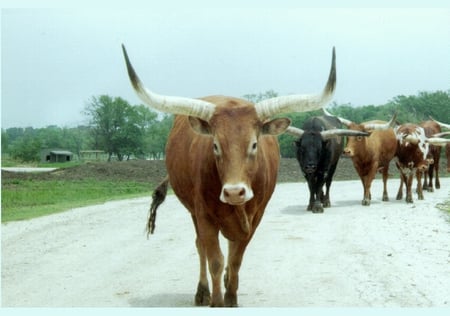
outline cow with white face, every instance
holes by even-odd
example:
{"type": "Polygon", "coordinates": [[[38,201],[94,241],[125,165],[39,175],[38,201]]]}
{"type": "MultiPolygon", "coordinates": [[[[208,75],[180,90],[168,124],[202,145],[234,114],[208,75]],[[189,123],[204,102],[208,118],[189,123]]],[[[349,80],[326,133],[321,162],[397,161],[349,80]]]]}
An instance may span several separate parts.
{"type": "Polygon", "coordinates": [[[428,170],[429,166],[429,162],[427,159],[430,145],[439,146],[445,146],[450,140],[436,137],[427,137],[424,128],[415,124],[407,123],[396,127],[394,130],[398,143],[396,155],[397,159],[396,165],[400,172],[400,187],[397,196],[397,200],[401,200],[403,197],[403,183],[406,187],[406,203],[413,203],[412,192],[412,183],[414,174],[416,174],[417,180],[417,192],[419,201],[424,199],[421,180],[422,173],[428,170]]]}

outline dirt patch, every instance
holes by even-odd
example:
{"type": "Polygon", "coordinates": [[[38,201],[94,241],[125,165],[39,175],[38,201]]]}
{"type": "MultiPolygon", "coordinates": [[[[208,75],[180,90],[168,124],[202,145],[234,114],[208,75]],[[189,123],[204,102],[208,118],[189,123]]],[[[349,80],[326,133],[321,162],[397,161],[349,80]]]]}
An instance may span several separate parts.
{"type": "MultiPolygon", "coordinates": [[[[111,180],[122,181],[133,181],[151,183],[158,183],[166,176],[166,169],[164,160],[154,160],[150,161],[144,160],[131,160],[133,161],[111,162],[92,162],[74,167],[66,168],[61,168],[51,172],[39,173],[23,173],[9,172],[2,170],[2,179],[12,179],[68,180],[66,181],[85,179],[111,180]]],[[[278,182],[305,182],[298,163],[296,159],[283,158],[280,162],[280,166],[278,176],[278,182]]],[[[346,158],[341,158],[333,180],[349,180],[358,179],[356,172],[350,159],[346,158]]],[[[393,163],[391,163],[390,172],[392,178],[398,178],[398,173],[393,163]]],[[[441,159],[440,175],[446,175],[445,159],[441,159]]]]}

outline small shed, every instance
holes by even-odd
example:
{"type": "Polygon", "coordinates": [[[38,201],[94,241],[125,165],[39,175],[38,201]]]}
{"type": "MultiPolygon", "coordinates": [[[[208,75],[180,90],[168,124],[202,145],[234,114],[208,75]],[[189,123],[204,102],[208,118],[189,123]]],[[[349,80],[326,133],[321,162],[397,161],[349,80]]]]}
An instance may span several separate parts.
{"type": "Polygon", "coordinates": [[[54,163],[57,162],[68,162],[73,160],[73,153],[67,150],[53,149],[44,149],[41,154],[41,161],[44,162],[54,163]]]}

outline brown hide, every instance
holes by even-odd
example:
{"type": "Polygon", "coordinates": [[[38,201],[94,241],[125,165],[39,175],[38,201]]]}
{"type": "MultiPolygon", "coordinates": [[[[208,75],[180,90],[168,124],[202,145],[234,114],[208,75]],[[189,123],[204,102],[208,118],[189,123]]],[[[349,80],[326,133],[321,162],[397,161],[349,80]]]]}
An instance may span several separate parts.
{"type": "MultiPolygon", "coordinates": [[[[428,169],[424,173],[423,189],[433,192],[433,176],[435,176],[435,185],[436,189],[440,189],[439,172],[439,165],[441,150],[441,146],[435,146],[430,144],[427,159],[429,163],[428,169]]],[[[424,129],[426,137],[431,137],[431,136],[441,132],[440,126],[435,121],[429,120],[421,123],[420,126],[424,129]]]]}
{"type": "MultiPolygon", "coordinates": [[[[261,219],[265,208],[275,187],[280,156],[278,143],[275,136],[264,134],[287,128],[289,121],[281,121],[285,126],[264,124],[258,119],[253,104],[243,100],[223,97],[209,97],[204,99],[217,105],[216,112],[209,122],[199,122],[210,135],[204,135],[194,131],[192,124],[187,116],[177,116],[166,147],[166,163],[172,188],[180,200],[192,215],[197,235],[197,247],[199,251],[201,266],[206,266],[206,254],[212,279],[213,288],[211,300],[211,306],[220,306],[224,304],[221,292],[221,277],[224,264],[217,237],[219,230],[229,241],[229,256],[225,279],[225,306],[237,306],[236,292],[238,285],[238,273],[243,254],[261,219]],[[238,183],[243,183],[253,191],[253,198],[240,205],[231,205],[221,201],[224,183],[238,183]]],[[[209,290],[205,269],[201,268],[201,276],[196,297],[196,305],[203,305],[208,303],[209,290]]],[[[202,128],[197,126],[198,131],[202,128]]]]}
{"type": "Polygon", "coordinates": [[[406,183],[406,202],[411,203],[413,202],[412,195],[412,180],[415,172],[417,179],[417,191],[419,199],[423,199],[423,195],[421,181],[421,175],[423,171],[427,170],[428,164],[426,157],[428,153],[428,149],[429,145],[422,139],[419,143],[415,144],[402,139],[404,136],[411,135],[416,135],[420,137],[425,137],[425,131],[420,126],[413,124],[404,124],[395,129],[399,144],[397,148],[397,154],[396,152],[397,161],[396,165],[400,172],[401,184],[397,195],[397,199],[402,199],[402,184],[406,183]]]}
{"type": "MultiPolygon", "coordinates": [[[[353,164],[363,184],[364,192],[362,205],[370,205],[371,195],[370,191],[371,184],[378,170],[382,171],[383,177],[383,194],[382,201],[388,201],[387,187],[387,183],[389,163],[395,155],[397,147],[397,141],[393,129],[390,128],[385,130],[372,130],[369,137],[348,137],[347,145],[344,149],[344,154],[352,159],[353,164]]],[[[363,125],[377,123],[386,123],[381,121],[371,121],[359,124],[351,123],[348,127],[353,130],[366,131],[370,131],[365,129],[363,125]]]]}

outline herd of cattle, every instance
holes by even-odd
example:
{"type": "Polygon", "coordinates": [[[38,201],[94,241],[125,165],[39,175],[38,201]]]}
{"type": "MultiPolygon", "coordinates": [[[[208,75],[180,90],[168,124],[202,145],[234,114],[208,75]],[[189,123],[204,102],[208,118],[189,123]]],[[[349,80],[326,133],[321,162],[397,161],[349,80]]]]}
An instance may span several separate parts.
{"type": "Polygon", "coordinates": [[[382,173],[383,181],[383,201],[388,201],[387,185],[389,162],[396,157],[396,165],[400,173],[400,185],[396,200],[401,200],[403,196],[403,185],[406,185],[406,202],[412,203],[412,184],[414,173],[417,178],[417,189],[418,199],[424,199],[423,188],[433,192],[433,175],[435,179],[435,188],[440,189],[439,174],[439,163],[441,152],[441,147],[446,146],[447,157],[450,169],[450,139],[440,138],[450,132],[441,132],[441,128],[450,129],[450,125],[431,119],[418,125],[409,123],[398,125],[395,114],[389,122],[377,121],[362,122],[358,124],[343,118],[334,116],[324,109],[325,115],[312,117],[305,122],[302,129],[289,127],[286,132],[297,138],[295,142],[297,151],[297,158],[310,190],[310,197],[308,209],[316,213],[323,212],[323,208],[330,206],[329,188],[341,153],[351,158],[354,166],[363,184],[363,196],[362,205],[370,205],[371,195],[370,191],[372,182],[378,170],[382,173]],[[347,136],[347,144],[345,148],[341,136],[347,136]],[[341,130],[341,125],[345,125],[348,129],[341,130]],[[361,132],[355,136],[350,132],[361,132]],[[424,173],[424,183],[420,182],[424,173]],[[323,188],[325,184],[326,190],[324,195],[323,188]]]}
{"type": "Polygon", "coordinates": [[[168,176],[155,190],[148,223],[149,232],[153,233],[156,210],[164,200],[169,183],[178,198],[191,214],[196,234],[196,244],[200,261],[200,275],[195,298],[195,305],[226,306],[238,306],[237,295],[239,271],[245,250],[259,223],[275,188],[280,156],[277,135],[287,132],[296,135],[299,161],[311,190],[310,208],[316,212],[329,205],[329,186],[343,147],[342,136],[348,136],[348,144],[344,151],[352,159],[364,185],[364,205],[370,204],[370,185],[376,172],[381,169],[386,180],[388,163],[394,156],[398,157],[397,165],[409,191],[407,200],[412,201],[410,190],[413,170],[423,170],[428,167],[427,155],[439,149],[430,146],[442,144],[446,141],[438,137],[439,127],[432,131],[425,127],[408,124],[393,127],[394,118],[389,122],[371,122],[358,124],[330,115],[310,118],[301,129],[291,127],[289,118],[271,118],[275,115],[292,112],[303,112],[321,109],[332,99],[336,83],[335,51],[333,47],[332,63],[327,83],[322,93],[313,95],[294,95],[277,97],[254,104],[242,99],[223,96],[212,96],[196,99],[159,95],[145,88],[132,66],[124,46],[122,46],[128,73],[133,87],[143,102],[154,109],[176,115],[166,146],[166,164],[168,176]],[[219,242],[219,232],[228,240],[228,255],[226,266],[219,242]],[[222,276],[224,271],[225,294],[222,295],[222,276]],[[212,293],[209,287],[207,268],[212,282],[212,293]],[[326,195],[321,191],[325,182],[327,188],[326,195]],[[341,124],[347,125],[348,129],[340,129],[341,124]]]}

